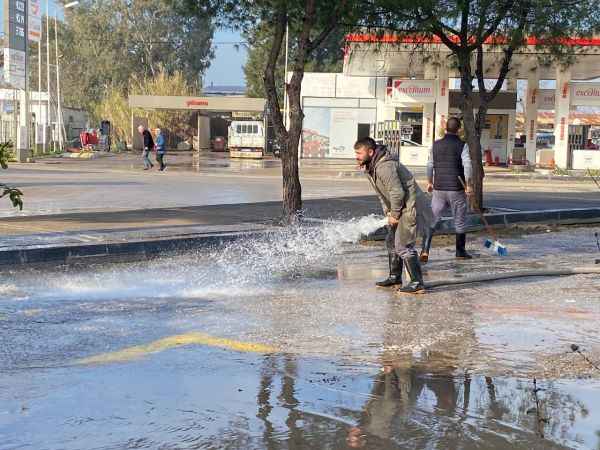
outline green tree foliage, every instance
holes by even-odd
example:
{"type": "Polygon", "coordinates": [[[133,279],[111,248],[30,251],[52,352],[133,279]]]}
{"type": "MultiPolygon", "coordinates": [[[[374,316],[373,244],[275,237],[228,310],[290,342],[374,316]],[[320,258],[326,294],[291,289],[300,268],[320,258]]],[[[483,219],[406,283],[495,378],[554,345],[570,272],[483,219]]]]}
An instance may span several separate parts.
{"type": "MultiPolygon", "coordinates": [[[[154,77],[164,70],[168,75],[178,71],[192,87],[199,89],[202,75],[209,65],[214,53],[211,48],[214,29],[210,17],[185,17],[176,13],[166,0],[81,0],[78,6],[66,10],[64,23],[59,21],[59,30],[62,98],[65,105],[84,108],[91,111],[102,101],[109,91],[116,89],[126,94],[132,78],[154,77]]],[[[37,49],[32,47],[31,72],[32,87],[37,90],[37,49]]],[[[51,48],[51,63],[54,64],[54,22],[52,18],[50,22],[51,48]]],[[[46,90],[46,74],[44,66],[42,73],[42,89],[46,90]]],[[[46,43],[42,41],[42,59],[45,65],[46,43]]],[[[52,68],[51,88],[54,92],[55,76],[52,68]]]]}
{"type": "MultiPolygon", "coordinates": [[[[263,78],[268,56],[269,45],[273,37],[271,28],[265,23],[259,23],[243,35],[248,43],[248,57],[244,69],[246,82],[247,96],[265,98],[266,94],[263,78]]],[[[315,50],[306,65],[306,71],[313,72],[341,72],[343,64],[343,49],[345,33],[343,29],[336,29],[324,42],[322,46],[315,50]]],[[[277,87],[278,96],[283,97],[285,57],[283,51],[277,61],[275,78],[282,81],[277,87]]],[[[296,49],[293,41],[289,47],[288,61],[292,60],[296,49]]]]}
{"type": "Polygon", "coordinates": [[[269,30],[265,38],[264,51],[266,58],[262,78],[264,82],[268,113],[281,148],[283,192],[283,211],[282,218],[285,223],[294,223],[301,217],[302,203],[298,161],[298,148],[302,131],[303,115],[300,93],[303,76],[316,54],[324,47],[324,43],[338,30],[357,22],[365,9],[361,3],[345,0],[172,0],[179,10],[188,15],[201,17],[207,14],[216,14],[221,21],[240,28],[247,33],[251,33],[259,24],[269,30]],[[281,76],[277,77],[278,67],[284,52],[286,28],[289,29],[289,46],[292,50],[289,62],[290,79],[286,86],[287,97],[289,102],[289,119],[287,128],[284,124],[282,94],[278,92],[281,76]]]}
{"type": "MultiPolygon", "coordinates": [[[[190,124],[192,113],[183,111],[146,111],[136,109],[132,110],[129,106],[127,96],[124,91],[113,87],[109,90],[104,98],[94,109],[94,116],[111,121],[115,136],[120,142],[128,142],[131,138],[133,131],[131,127],[131,114],[148,117],[150,128],[158,127],[162,128],[173,134],[185,139],[193,134],[193,128],[190,124]]],[[[196,87],[190,84],[182,73],[176,71],[170,74],[166,71],[161,69],[154,76],[136,77],[131,77],[126,91],[130,94],[145,95],[194,95],[198,92],[196,87]]]]}
{"type": "MultiPolygon", "coordinates": [[[[22,199],[23,193],[18,189],[10,186],[0,182],[0,198],[8,197],[13,206],[21,211],[23,208],[23,203],[22,199]]],[[[12,155],[12,144],[9,142],[0,143],[0,168],[4,170],[8,168],[8,162],[12,155]]]]}
{"type": "Polygon", "coordinates": [[[463,116],[466,136],[474,166],[475,208],[481,209],[483,204],[483,172],[481,146],[481,138],[489,103],[498,93],[511,68],[514,54],[521,51],[528,52],[526,37],[535,37],[538,41],[536,52],[531,52],[531,58],[538,58],[539,64],[569,64],[582,48],[565,45],[565,38],[589,36],[600,31],[600,18],[597,1],[580,2],[566,0],[376,0],[369,16],[369,23],[382,29],[438,38],[450,51],[461,78],[461,112],[463,116]],[[491,40],[494,50],[502,56],[497,64],[497,82],[490,89],[485,86],[485,69],[488,63],[484,49],[491,40]],[[478,113],[473,113],[476,97],[479,102],[478,113]],[[472,88],[475,80],[479,90],[472,88]]]}

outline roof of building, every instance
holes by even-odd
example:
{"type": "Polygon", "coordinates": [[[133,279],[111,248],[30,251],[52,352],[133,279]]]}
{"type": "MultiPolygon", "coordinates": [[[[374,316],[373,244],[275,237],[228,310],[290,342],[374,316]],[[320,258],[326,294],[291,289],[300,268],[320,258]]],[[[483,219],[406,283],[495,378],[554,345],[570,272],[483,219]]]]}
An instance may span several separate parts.
{"type": "MultiPolygon", "coordinates": [[[[600,113],[595,113],[576,111],[571,111],[569,115],[569,125],[589,125],[600,126],[600,113]]],[[[537,119],[538,126],[546,128],[553,128],[554,124],[555,115],[553,111],[539,111],[537,119]]],[[[524,113],[516,113],[516,128],[522,130],[524,126],[524,113]]]]}
{"type": "Polygon", "coordinates": [[[243,96],[246,92],[246,86],[230,85],[212,85],[204,86],[202,90],[202,94],[207,96],[226,95],[238,95],[243,96]]]}
{"type": "MultiPolygon", "coordinates": [[[[450,77],[459,77],[455,57],[439,38],[430,36],[363,33],[354,33],[346,36],[346,44],[344,60],[344,73],[353,76],[385,76],[405,78],[425,78],[428,68],[435,69],[436,65],[448,66],[450,77]]],[[[540,79],[556,79],[558,64],[548,64],[549,49],[545,49],[544,45],[552,42],[530,37],[524,42],[525,46],[513,54],[508,78],[516,78],[527,79],[532,70],[537,70],[540,79]]],[[[574,62],[569,68],[572,80],[587,80],[600,77],[600,37],[584,38],[562,38],[555,42],[572,48],[574,62]]],[[[492,79],[497,78],[504,55],[502,44],[503,38],[496,37],[486,40],[485,50],[484,77],[492,79]]],[[[428,72],[428,78],[433,76],[428,72]]]]}

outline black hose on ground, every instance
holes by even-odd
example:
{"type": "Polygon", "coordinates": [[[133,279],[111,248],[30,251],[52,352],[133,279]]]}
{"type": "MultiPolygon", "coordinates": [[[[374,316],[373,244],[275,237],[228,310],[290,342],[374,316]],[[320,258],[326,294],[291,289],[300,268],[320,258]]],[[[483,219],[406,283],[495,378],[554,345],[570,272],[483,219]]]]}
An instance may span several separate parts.
{"type": "Polygon", "coordinates": [[[425,283],[426,288],[434,288],[443,286],[458,285],[510,279],[529,277],[552,277],[585,274],[600,274],[600,267],[577,267],[569,269],[551,269],[529,270],[517,271],[501,273],[479,275],[461,278],[441,280],[437,280],[425,283]]]}

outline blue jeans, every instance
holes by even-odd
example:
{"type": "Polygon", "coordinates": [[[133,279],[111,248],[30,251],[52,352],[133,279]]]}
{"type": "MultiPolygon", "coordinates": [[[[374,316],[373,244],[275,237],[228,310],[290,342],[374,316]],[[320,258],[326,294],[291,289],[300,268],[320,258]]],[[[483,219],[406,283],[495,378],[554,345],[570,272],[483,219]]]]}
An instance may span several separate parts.
{"type": "Polygon", "coordinates": [[[143,152],[143,158],[144,168],[148,169],[152,167],[154,167],[149,158],[150,152],[150,150],[148,149],[144,149],[143,152]]]}

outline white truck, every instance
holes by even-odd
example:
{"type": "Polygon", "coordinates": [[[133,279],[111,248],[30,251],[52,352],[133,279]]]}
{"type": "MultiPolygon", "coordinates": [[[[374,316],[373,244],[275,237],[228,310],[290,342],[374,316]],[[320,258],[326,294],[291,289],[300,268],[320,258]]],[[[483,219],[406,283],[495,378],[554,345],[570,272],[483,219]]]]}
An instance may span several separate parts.
{"type": "Polygon", "coordinates": [[[230,157],[235,158],[254,158],[259,159],[264,156],[265,144],[265,140],[264,125],[262,121],[248,120],[242,121],[232,121],[228,130],[228,146],[230,153],[230,157]]]}

